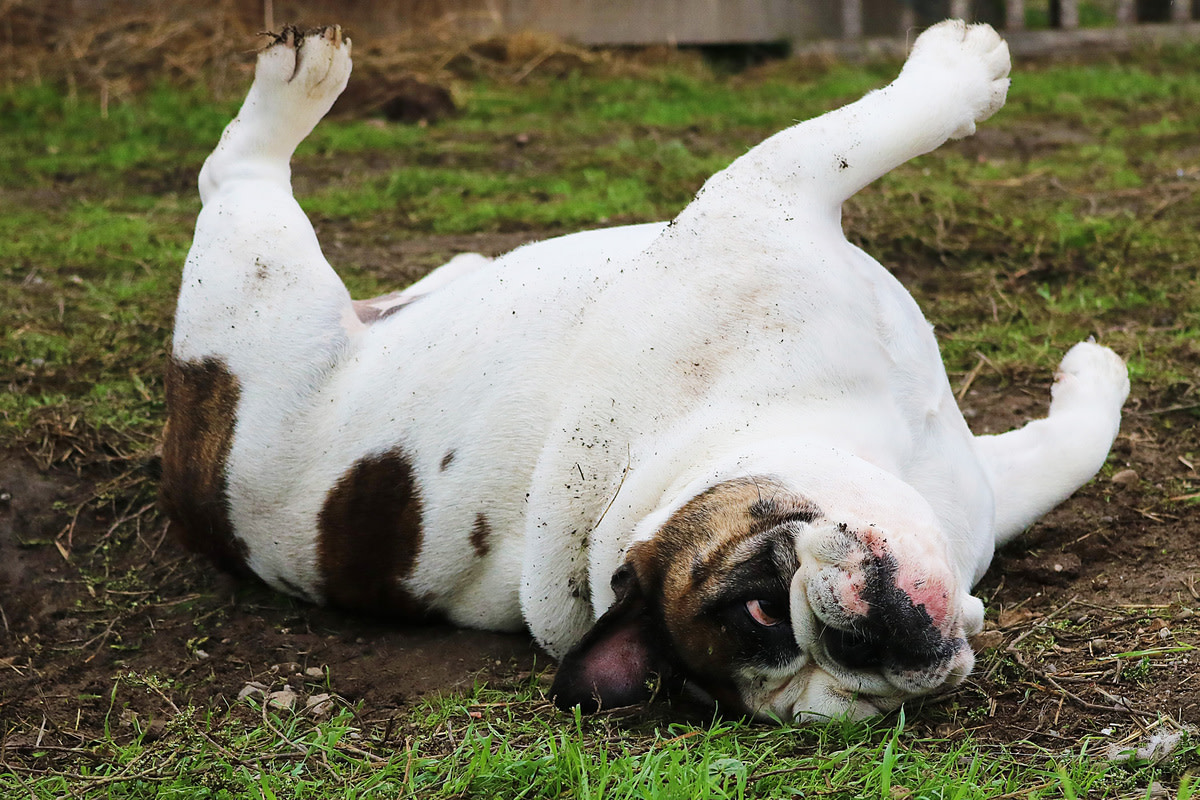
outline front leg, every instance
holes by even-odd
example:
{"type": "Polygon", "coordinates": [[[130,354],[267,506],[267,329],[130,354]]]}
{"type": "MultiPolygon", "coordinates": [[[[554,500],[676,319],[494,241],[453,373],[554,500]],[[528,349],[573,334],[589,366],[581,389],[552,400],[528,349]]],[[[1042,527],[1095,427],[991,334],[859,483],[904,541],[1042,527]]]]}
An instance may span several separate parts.
{"type": "Polygon", "coordinates": [[[995,531],[997,547],[1006,543],[1088,481],[1102,467],[1120,426],[1121,409],[1130,389],[1127,370],[1121,359],[1109,349],[1087,341],[1074,345],[1061,362],[1052,391],[1052,400],[1047,418],[1030,422],[1020,429],[998,435],[974,437],[974,446],[992,486],[995,499],[995,531]]]}
{"type": "Polygon", "coordinates": [[[909,58],[897,79],[885,88],[873,92],[854,103],[782,131],[756,147],[709,181],[695,203],[698,212],[705,204],[705,194],[711,192],[714,202],[727,203],[731,192],[757,197],[783,195],[788,207],[817,207],[837,214],[843,201],[877,178],[910,159],[934,149],[950,138],[960,138],[974,133],[976,123],[985,120],[1002,107],[1009,84],[1010,59],[1007,45],[991,27],[948,20],[925,31],[916,41],[909,58]]]}

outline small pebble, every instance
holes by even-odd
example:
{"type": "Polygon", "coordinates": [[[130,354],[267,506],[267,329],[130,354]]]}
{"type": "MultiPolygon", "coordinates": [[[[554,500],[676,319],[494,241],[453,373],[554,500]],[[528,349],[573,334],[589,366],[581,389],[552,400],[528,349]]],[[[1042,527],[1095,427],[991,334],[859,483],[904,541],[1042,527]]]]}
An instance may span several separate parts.
{"type": "Polygon", "coordinates": [[[240,690],[237,697],[239,701],[245,700],[250,697],[258,695],[265,695],[267,687],[263,684],[258,682],[249,682],[240,690]]]}
{"type": "Polygon", "coordinates": [[[1114,474],[1111,479],[1111,483],[1126,487],[1135,486],[1139,480],[1139,475],[1134,469],[1124,469],[1114,474]]]}
{"type": "Polygon", "coordinates": [[[289,710],[293,709],[298,698],[295,692],[289,689],[283,689],[271,693],[267,695],[267,704],[272,707],[289,710]]]}
{"type": "Polygon", "coordinates": [[[332,695],[326,693],[311,695],[305,702],[305,711],[312,716],[320,718],[331,716],[334,706],[332,695]]]}
{"type": "Polygon", "coordinates": [[[325,677],[325,670],[321,667],[312,666],[304,670],[304,675],[309,678],[315,680],[323,680],[325,677]]]}

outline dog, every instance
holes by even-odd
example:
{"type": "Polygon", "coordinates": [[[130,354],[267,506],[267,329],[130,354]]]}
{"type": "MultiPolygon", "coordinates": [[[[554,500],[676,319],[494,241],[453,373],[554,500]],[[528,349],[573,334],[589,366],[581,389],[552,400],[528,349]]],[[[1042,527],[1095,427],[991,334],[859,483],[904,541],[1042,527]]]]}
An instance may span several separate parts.
{"type": "Polygon", "coordinates": [[[594,712],[685,690],[730,712],[768,719],[863,718],[961,682],[975,663],[968,639],[983,626],[984,607],[970,592],[1001,546],[1089,480],[1103,466],[1130,386],[1123,360],[1091,340],[1070,348],[1057,371],[1048,416],[1001,435],[972,436],[956,404],[930,325],[893,275],[843,237],[839,208],[853,193],[904,161],[965,135],[1003,106],[1009,82],[1008,47],[990,27],[948,20],[923,32],[895,81],[855,102],[771,136],[713,176],[671,222],[589,231],[522,247],[495,260],[463,255],[405,291],[355,302],[330,266],[291,191],[289,158],[348,83],[351,45],[338,28],[284,32],[259,54],[253,86],[200,173],[201,211],[183,273],[167,375],[161,498],[187,546],[301,599],[362,612],[503,631],[527,629],[560,663],[551,693],[558,707],[594,712]]]}

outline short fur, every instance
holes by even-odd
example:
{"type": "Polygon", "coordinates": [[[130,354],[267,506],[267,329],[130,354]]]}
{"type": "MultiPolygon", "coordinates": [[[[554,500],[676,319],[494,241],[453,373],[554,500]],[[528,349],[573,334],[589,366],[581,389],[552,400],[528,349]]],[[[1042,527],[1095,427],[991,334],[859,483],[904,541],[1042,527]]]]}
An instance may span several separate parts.
{"type": "Polygon", "coordinates": [[[336,28],[283,34],[259,55],[254,85],[199,176],[203,203],[180,291],[169,380],[163,500],[189,544],[297,596],[357,610],[502,630],[530,629],[546,650],[563,659],[553,693],[561,706],[612,707],[687,685],[735,710],[771,717],[865,716],[962,680],[974,663],[966,639],[982,628],[983,604],[969,593],[1001,545],[1085,483],[1102,464],[1116,434],[1129,382],[1121,359],[1093,342],[1072,347],[1059,368],[1048,417],[1004,435],[972,437],[957,407],[930,327],[900,283],[841,234],[841,202],[889,169],[973,128],[1003,105],[1009,65],[1007,47],[990,28],[951,21],[922,33],[897,80],[860,101],[775,134],[714,176],[673,222],[582,233],[525,247],[493,261],[464,255],[403,292],[354,303],[326,260],[291,191],[289,157],[346,86],[351,47],[336,28]]]}

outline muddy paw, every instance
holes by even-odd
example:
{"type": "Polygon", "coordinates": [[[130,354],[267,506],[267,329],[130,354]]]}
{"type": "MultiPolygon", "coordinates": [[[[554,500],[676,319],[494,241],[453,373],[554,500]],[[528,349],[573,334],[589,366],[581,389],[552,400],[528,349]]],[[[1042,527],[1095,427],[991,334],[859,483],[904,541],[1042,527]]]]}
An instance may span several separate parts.
{"type": "Polygon", "coordinates": [[[271,34],[273,41],[259,53],[256,69],[255,87],[273,95],[280,95],[297,104],[325,104],[317,117],[322,116],[346,85],[351,71],[351,41],[343,36],[339,25],[302,31],[292,26],[286,26],[279,34],[271,34]]]}
{"type": "Polygon", "coordinates": [[[351,43],[336,26],[304,31],[289,26],[272,36],[273,41],[259,53],[254,82],[238,115],[225,130],[217,147],[204,164],[199,181],[202,200],[206,202],[232,177],[265,178],[286,183],[288,179],[288,162],[295,149],[329,110],[347,83],[351,68],[351,43]]]}
{"type": "Polygon", "coordinates": [[[1009,86],[1008,76],[1011,64],[1008,46],[990,25],[982,24],[967,24],[959,20],[948,20],[927,29],[916,41],[903,71],[933,84],[930,91],[949,91],[961,105],[966,116],[951,133],[951,138],[959,138],[973,134],[977,123],[987,119],[1003,106],[1009,86]]]}

